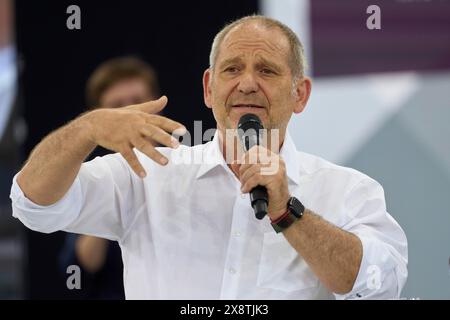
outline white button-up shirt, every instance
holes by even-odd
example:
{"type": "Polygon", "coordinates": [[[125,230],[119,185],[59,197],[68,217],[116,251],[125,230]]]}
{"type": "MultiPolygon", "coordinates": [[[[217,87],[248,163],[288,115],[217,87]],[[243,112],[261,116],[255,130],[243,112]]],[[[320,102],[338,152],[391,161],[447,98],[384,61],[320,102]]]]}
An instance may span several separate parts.
{"type": "Polygon", "coordinates": [[[170,159],[168,166],[160,166],[141,153],[136,152],[148,174],[144,180],[134,174],[120,154],[107,155],[83,164],[72,186],[62,199],[50,206],[40,206],[27,199],[14,178],[11,194],[13,206],[13,216],[19,218],[30,229],[48,233],[60,230],[96,236],[118,241],[122,250],[124,266],[124,286],[127,299],[269,299],[398,298],[407,277],[407,242],[403,230],[386,211],[383,189],[375,180],[355,170],[335,165],[318,157],[297,151],[291,138],[287,135],[280,153],[286,164],[289,191],[308,208],[339,227],[355,234],[362,240],[363,256],[359,273],[352,291],[345,295],[333,294],[324,287],[305,261],[291,246],[282,234],[274,231],[267,216],[261,221],[255,218],[248,194],[240,194],[240,182],[225,163],[216,134],[212,141],[199,146],[158,149],[170,159]]]}

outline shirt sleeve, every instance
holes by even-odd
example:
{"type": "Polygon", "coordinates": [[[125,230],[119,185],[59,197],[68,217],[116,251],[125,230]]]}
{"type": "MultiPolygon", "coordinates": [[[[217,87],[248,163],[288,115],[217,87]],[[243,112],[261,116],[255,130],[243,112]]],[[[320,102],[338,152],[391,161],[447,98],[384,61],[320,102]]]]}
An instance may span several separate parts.
{"type": "Polygon", "coordinates": [[[77,176],[71,187],[59,201],[49,206],[42,206],[34,203],[26,197],[16,181],[17,175],[14,177],[10,195],[12,202],[13,216],[19,219],[24,225],[33,230],[45,233],[49,233],[61,230],[74,233],[91,235],[112,240],[120,241],[123,235],[133,222],[136,215],[145,208],[144,188],[142,180],[134,174],[120,154],[113,154],[102,157],[98,157],[91,161],[83,163],[77,176]]]}
{"type": "Polygon", "coordinates": [[[407,266],[408,256],[406,235],[399,225],[386,210],[384,191],[380,184],[371,178],[366,178],[355,186],[347,195],[344,208],[349,221],[341,228],[358,236],[362,244],[363,254],[359,272],[352,290],[348,293],[343,295],[334,294],[337,299],[396,299],[400,298],[401,291],[407,279],[407,266]]]}

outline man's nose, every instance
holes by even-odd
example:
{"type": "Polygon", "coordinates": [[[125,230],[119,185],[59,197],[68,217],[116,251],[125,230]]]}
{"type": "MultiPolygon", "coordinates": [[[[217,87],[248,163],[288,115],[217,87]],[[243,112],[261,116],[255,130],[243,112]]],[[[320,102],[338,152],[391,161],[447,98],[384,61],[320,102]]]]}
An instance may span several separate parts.
{"type": "Polygon", "coordinates": [[[248,73],[243,74],[239,82],[238,89],[241,93],[245,94],[249,94],[257,92],[259,87],[257,80],[254,74],[250,72],[246,72],[248,73]]]}

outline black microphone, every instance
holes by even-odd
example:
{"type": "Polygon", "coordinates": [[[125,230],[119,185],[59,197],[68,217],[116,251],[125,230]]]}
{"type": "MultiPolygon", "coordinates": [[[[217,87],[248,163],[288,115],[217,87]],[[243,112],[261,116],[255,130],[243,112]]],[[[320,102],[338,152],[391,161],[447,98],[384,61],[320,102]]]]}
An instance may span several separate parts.
{"type": "MultiPolygon", "coordinates": [[[[238,125],[238,134],[240,139],[243,146],[246,151],[250,150],[254,145],[260,145],[260,141],[262,133],[262,131],[264,128],[259,117],[254,114],[244,114],[240,119],[238,125]]],[[[267,213],[268,207],[268,198],[267,189],[262,186],[257,186],[251,190],[250,194],[251,206],[253,207],[256,218],[260,220],[264,218],[267,213]]]]}

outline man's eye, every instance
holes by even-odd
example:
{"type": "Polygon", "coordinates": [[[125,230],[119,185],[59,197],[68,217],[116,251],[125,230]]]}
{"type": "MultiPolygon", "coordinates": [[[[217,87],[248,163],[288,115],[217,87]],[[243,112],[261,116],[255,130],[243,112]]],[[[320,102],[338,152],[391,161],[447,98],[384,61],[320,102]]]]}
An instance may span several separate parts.
{"type": "Polygon", "coordinates": [[[234,73],[238,71],[238,68],[236,67],[228,67],[223,71],[230,73],[234,73]]]}
{"type": "Polygon", "coordinates": [[[261,73],[269,75],[270,74],[274,74],[274,71],[270,70],[272,69],[263,68],[265,69],[261,69],[261,73]]]}

